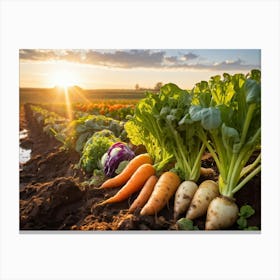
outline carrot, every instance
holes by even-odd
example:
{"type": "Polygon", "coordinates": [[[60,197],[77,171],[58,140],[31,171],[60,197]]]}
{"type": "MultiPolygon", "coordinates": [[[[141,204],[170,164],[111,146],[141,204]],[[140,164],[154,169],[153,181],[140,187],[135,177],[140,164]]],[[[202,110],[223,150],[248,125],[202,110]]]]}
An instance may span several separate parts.
{"type": "Polygon", "coordinates": [[[144,205],[148,200],[158,180],[158,179],[156,175],[152,175],[146,182],[139,194],[130,207],[128,211],[129,213],[133,213],[136,209],[139,209],[144,206],[144,205]]]}
{"type": "Polygon", "coordinates": [[[151,164],[147,163],[142,165],[135,171],[135,172],[127,182],[114,196],[104,201],[97,204],[96,206],[99,206],[104,205],[110,203],[115,203],[120,202],[126,199],[130,196],[135,192],[141,189],[149,177],[150,177],[155,174],[155,169],[151,164]]]}
{"type": "Polygon", "coordinates": [[[141,154],[133,158],[128,164],[122,172],[113,178],[109,179],[103,183],[100,187],[100,189],[118,187],[126,183],[138,168],[142,165],[148,163],[148,164],[152,164],[152,160],[148,153],[144,153],[146,154],[141,154]]]}
{"type": "Polygon", "coordinates": [[[152,215],[158,212],[166,205],[168,201],[176,191],[178,187],[180,184],[180,179],[177,174],[173,173],[175,172],[168,171],[162,174],[159,179],[155,186],[153,191],[148,201],[143,208],[140,213],[140,215],[152,215]]]}

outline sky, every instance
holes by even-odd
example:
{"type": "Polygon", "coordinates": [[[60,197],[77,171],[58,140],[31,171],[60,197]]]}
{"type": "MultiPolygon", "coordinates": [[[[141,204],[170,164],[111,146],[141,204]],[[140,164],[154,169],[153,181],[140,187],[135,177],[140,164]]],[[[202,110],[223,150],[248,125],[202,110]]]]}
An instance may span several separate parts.
{"type": "Polygon", "coordinates": [[[134,89],[137,83],[141,88],[152,88],[159,82],[164,84],[171,82],[177,84],[180,88],[189,89],[202,80],[209,80],[210,76],[221,75],[225,72],[230,74],[239,73],[247,73],[252,69],[261,69],[261,50],[257,49],[229,49],[225,50],[221,49],[19,49],[20,87],[31,87],[48,88],[56,86],[66,86],[77,85],[85,89],[111,89],[113,88],[134,89]]]}

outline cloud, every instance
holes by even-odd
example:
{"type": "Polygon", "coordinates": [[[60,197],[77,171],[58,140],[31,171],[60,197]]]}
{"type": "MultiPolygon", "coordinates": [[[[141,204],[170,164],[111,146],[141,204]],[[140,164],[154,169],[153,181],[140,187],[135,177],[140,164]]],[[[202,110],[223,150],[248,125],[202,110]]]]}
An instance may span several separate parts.
{"type": "Polygon", "coordinates": [[[39,49],[41,50],[33,49],[21,49],[19,52],[20,60],[23,61],[36,61],[40,62],[58,60],[63,60],[71,62],[80,62],[81,60],[81,56],[82,52],[78,50],[59,50],[39,49]]]}
{"type": "Polygon", "coordinates": [[[84,50],[70,49],[66,50],[32,49],[23,49],[19,51],[20,60],[21,62],[32,61],[36,62],[53,61],[64,61],[78,63],[108,67],[113,67],[127,69],[134,68],[165,69],[198,70],[220,70],[224,71],[231,70],[243,70],[255,68],[260,68],[260,66],[247,64],[239,58],[233,61],[207,62],[202,63],[195,60],[195,59],[200,57],[196,54],[191,52],[185,53],[180,52],[178,55],[168,55],[166,51],[162,50],[150,50],[146,49],[138,50],[137,49],[131,50],[104,50],[106,51],[98,50],[84,50]]]}
{"type": "Polygon", "coordinates": [[[164,59],[165,53],[164,51],[138,50],[117,50],[113,52],[104,52],[97,50],[89,50],[85,51],[79,50],[37,50],[22,49],[20,52],[20,61],[41,61],[58,60],[62,60],[70,62],[75,62],[87,64],[99,65],[112,67],[127,68],[152,67],[163,67],[162,63],[164,59]]]}
{"type": "Polygon", "coordinates": [[[198,58],[198,55],[197,55],[193,53],[190,52],[184,55],[183,56],[186,61],[191,60],[198,58]]]}
{"type": "Polygon", "coordinates": [[[168,57],[169,56],[165,57],[165,61],[168,63],[172,63],[170,64],[174,63],[177,63],[178,61],[178,57],[176,56],[170,56],[168,57]]]}
{"type": "Polygon", "coordinates": [[[24,49],[23,49],[19,51],[20,59],[23,60],[41,61],[51,60],[55,58],[55,56],[54,51],[42,50],[24,49]]]}
{"type": "Polygon", "coordinates": [[[246,69],[248,66],[242,60],[238,58],[238,59],[234,61],[230,61],[228,60],[220,62],[214,63],[215,70],[216,69],[222,70],[225,69],[230,70],[241,69],[245,67],[246,69]]]}
{"type": "Polygon", "coordinates": [[[185,70],[189,69],[190,70],[199,70],[220,71],[236,71],[243,70],[260,69],[260,65],[254,64],[246,64],[245,62],[238,58],[237,60],[232,61],[224,60],[226,61],[207,63],[198,63],[200,62],[194,63],[188,63],[186,62],[175,65],[169,66],[169,68],[185,70]]]}
{"type": "Polygon", "coordinates": [[[118,50],[112,53],[110,52],[89,51],[86,55],[86,57],[83,62],[84,63],[113,67],[126,68],[157,67],[161,67],[165,52],[161,51],[153,52],[149,50],[118,50]]]}

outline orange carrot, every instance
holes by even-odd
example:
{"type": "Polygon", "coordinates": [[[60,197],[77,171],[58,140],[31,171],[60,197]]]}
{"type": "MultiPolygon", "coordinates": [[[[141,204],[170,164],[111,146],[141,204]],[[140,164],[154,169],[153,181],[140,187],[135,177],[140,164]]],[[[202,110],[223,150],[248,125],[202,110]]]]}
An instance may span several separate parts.
{"type": "Polygon", "coordinates": [[[180,184],[180,179],[177,174],[174,173],[174,172],[168,171],[161,175],[148,201],[142,209],[140,213],[142,215],[152,215],[158,212],[166,205],[168,201],[176,191],[178,187],[180,184]]]}
{"type": "Polygon", "coordinates": [[[139,194],[130,207],[128,211],[129,213],[133,213],[136,209],[139,209],[144,206],[144,205],[148,200],[158,180],[158,179],[156,175],[152,175],[146,182],[139,194]]]}
{"type": "Polygon", "coordinates": [[[154,175],[155,173],[155,169],[151,164],[147,163],[140,166],[124,186],[112,197],[104,201],[97,204],[97,206],[106,205],[104,204],[120,202],[126,199],[130,196],[135,192],[141,189],[150,176],[154,175]]]}
{"type": "Polygon", "coordinates": [[[146,154],[141,154],[137,156],[132,159],[121,173],[113,178],[109,179],[102,184],[100,188],[101,189],[118,187],[126,183],[138,168],[139,167],[144,164],[149,163],[147,164],[152,164],[152,160],[148,153],[144,153],[146,154]]]}

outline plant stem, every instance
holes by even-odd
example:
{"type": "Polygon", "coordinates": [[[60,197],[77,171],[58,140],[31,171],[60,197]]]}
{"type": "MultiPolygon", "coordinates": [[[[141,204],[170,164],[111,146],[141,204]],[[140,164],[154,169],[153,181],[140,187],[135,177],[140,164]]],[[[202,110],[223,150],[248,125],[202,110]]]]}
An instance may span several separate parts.
{"type": "Polygon", "coordinates": [[[181,166],[182,171],[187,172],[188,176],[186,177],[189,177],[191,172],[191,168],[185,156],[185,154],[183,150],[182,149],[182,143],[180,143],[180,136],[179,136],[177,131],[173,128],[171,123],[168,120],[167,123],[172,134],[175,139],[176,144],[178,151],[173,151],[176,153],[176,157],[177,161],[181,166]]]}
{"type": "Polygon", "coordinates": [[[220,171],[220,175],[221,174],[225,175],[224,174],[221,164],[215,151],[208,141],[206,140],[202,142],[206,145],[206,146],[208,150],[211,154],[216,164],[218,169],[220,171]]]}
{"type": "Polygon", "coordinates": [[[247,132],[249,128],[254,111],[256,107],[256,104],[254,103],[252,104],[250,104],[248,109],[244,125],[242,131],[240,142],[240,146],[242,146],[245,142],[247,134],[247,132]]]}
{"type": "Polygon", "coordinates": [[[214,144],[215,145],[217,154],[218,154],[221,165],[221,166],[225,167],[227,166],[226,153],[224,149],[224,146],[222,142],[221,143],[221,139],[216,133],[216,131],[212,131],[214,132],[210,132],[212,136],[214,144]]]}
{"type": "Polygon", "coordinates": [[[200,175],[201,159],[202,155],[205,150],[206,145],[203,143],[198,154],[196,158],[192,169],[191,172],[189,180],[192,180],[196,182],[198,179],[200,175]]]}
{"type": "Polygon", "coordinates": [[[244,185],[248,182],[256,175],[261,171],[261,165],[260,165],[245,178],[231,191],[232,193],[233,194],[240,190],[244,185]]]}
{"type": "Polygon", "coordinates": [[[237,158],[237,154],[235,153],[233,153],[233,155],[231,159],[230,164],[227,175],[226,182],[229,182],[234,168],[237,158]]]}
{"type": "Polygon", "coordinates": [[[244,176],[252,171],[257,165],[261,160],[261,154],[259,154],[259,155],[255,160],[254,162],[247,166],[243,168],[240,174],[240,178],[244,177],[244,176]]]}
{"type": "Polygon", "coordinates": [[[244,148],[236,157],[234,164],[234,166],[231,173],[228,174],[229,181],[228,179],[227,193],[230,193],[231,195],[232,190],[237,184],[239,180],[241,171],[246,163],[246,161],[242,166],[242,161],[243,161],[245,156],[248,151],[249,150],[244,148]]]}

